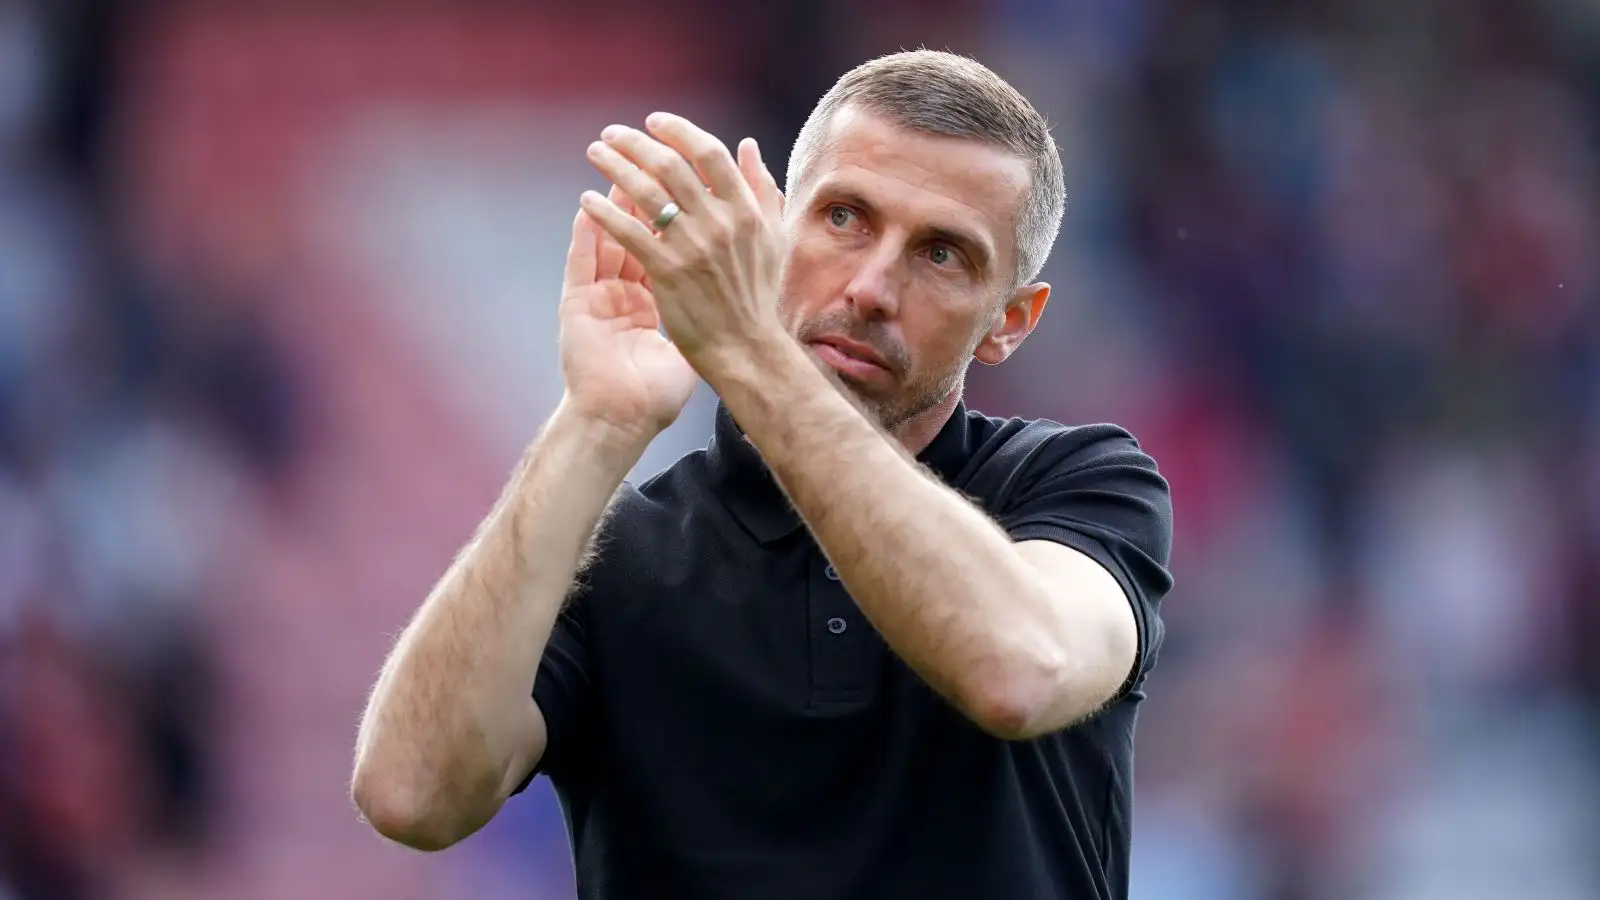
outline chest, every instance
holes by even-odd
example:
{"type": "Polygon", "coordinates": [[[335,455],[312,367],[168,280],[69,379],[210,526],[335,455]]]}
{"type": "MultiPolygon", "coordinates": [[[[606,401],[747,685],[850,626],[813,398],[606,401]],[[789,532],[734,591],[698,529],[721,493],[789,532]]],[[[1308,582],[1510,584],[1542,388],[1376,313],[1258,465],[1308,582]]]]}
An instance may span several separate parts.
{"type": "Polygon", "coordinates": [[[766,546],[721,523],[691,520],[648,552],[630,555],[648,564],[622,567],[597,587],[595,601],[602,606],[593,633],[598,688],[616,702],[678,708],[681,716],[715,715],[725,724],[730,718],[827,717],[866,713],[905,685],[910,675],[865,617],[822,552],[803,530],[766,546]]]}
{"type": "Polygon", "coordinates": [[[684,836],[684,854],[716,854],[758,832],[784,847],[805,839],[871,844],[875,835],[899,831],[887,825],[955,771],[1006,771],[994,764],[1004,749],[971,726],[898,658],[864,616],[823,555],[803,529],[775,543],[760,545],[741,531],[701,525],[682,528],[661,546],[634,546],[626,558],[640,564],[606,567],[587,598],[594,615],[589,629],[596,755],[589,763],[597,802],[612,814],[650,823],[682,822],[685,809],[696,811],[696,837],[684,836]]]}

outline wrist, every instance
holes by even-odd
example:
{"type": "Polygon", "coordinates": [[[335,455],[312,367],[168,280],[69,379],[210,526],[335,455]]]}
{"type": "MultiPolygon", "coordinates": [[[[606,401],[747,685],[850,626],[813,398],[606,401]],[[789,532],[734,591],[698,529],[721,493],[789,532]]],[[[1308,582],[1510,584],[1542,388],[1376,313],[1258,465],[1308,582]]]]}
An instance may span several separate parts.
{"type": "Polygon", "coordinates": [[[726,389],[761,388],[809,364],[801,347],[788,333],[776,327],[759,335],[736,342],[709,346],[697,353],[690,361],[706,382],[720,394],[726,389]]]}
{"type": "Polygon", "coordinates": [[[661,429],[647,422],[619,421],[585,407],[569,393],[564,395],[550,419],[547,430],[552,438],[568,440],[596,455],[598,461],[632,467],[661,429]]]}

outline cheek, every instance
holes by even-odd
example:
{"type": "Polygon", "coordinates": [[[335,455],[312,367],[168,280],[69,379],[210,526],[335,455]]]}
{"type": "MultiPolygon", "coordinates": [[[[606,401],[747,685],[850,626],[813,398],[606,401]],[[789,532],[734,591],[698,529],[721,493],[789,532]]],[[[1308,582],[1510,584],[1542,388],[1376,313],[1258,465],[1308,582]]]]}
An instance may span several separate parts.
{"type": "Polygon", "coordinates": [[[971,362],[978,338],[973,335],[971,322],[967,318],[930,315],[924,318],[908,317],[902,319],[903,334],[911,357],[911,379],[920,385],[943,385],[953,372],[966,368],[971,362]]]}
{"type": "Polygon", "coordinates": [[[919,368],[947,366],[951,361],[968,357],[975,344],[974,336],[976,325],[966,311],[954,303],[944,303],[938,293],[929,291],[923,295],[918,304],[903,306],[899,324],[908,343],[918,351],[919,368]]]}
{"type": "Polygon", "coordinates": [[[936,336],[932,337],[926,362],[930,367],[942,370],[963,362],[970,353],[967,343],[959,339],[958,332],[953,327],[940,331],[936,336]]]}
{"type": "Polygon", "coordinates": [[[830,258],[812,242],[801,240],[792,245],[782,279],[779,303],[780,312],[788,319],[802,319],[826,306],[830,298],[842,290],[842,286],[835,284],[838,265],[830,265],[830,258]]]}

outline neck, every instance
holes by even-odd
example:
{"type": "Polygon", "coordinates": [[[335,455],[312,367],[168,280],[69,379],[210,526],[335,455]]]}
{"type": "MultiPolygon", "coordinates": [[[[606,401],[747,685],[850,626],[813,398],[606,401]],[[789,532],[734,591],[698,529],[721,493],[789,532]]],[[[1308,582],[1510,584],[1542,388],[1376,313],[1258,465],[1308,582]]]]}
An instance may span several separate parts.
{"type": "Polygon", "coordinates": [[[891,433],[911,455],[915,456],[921,453],[936,437],[947,422],[961,400],[961,393],[959,389],[950,392],[943,400],[926,410],[913,416],[895,428],[891,433]]]}

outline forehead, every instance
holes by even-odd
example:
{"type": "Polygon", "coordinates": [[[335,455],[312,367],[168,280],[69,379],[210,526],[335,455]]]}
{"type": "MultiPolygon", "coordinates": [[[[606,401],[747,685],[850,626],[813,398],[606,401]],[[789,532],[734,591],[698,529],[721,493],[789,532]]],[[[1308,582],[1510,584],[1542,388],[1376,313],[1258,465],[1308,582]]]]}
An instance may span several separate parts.
{"type": "Polygon", "coordinates": [[[807,180],[813,193],[842,189],[863,195],[888,214],[917,219],[919,224],[963,224],[985,232],[999,256],[1007,259],[1014,251],[1016,218],[1031,180],[1027,162],[1008,150],[970,139],[929,135],[895,127],[883,119],[848,106],[834,114],[824,145],[807,180]]]}

